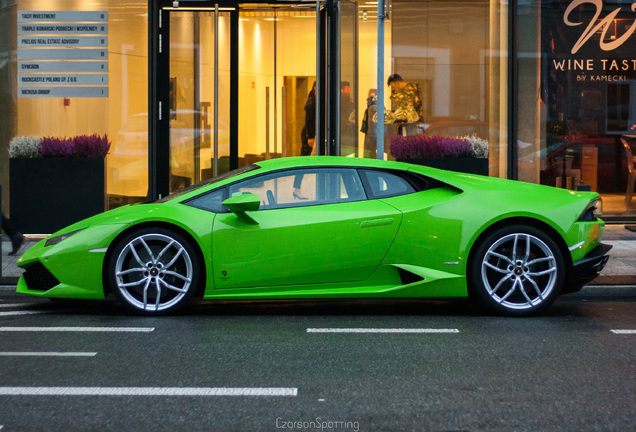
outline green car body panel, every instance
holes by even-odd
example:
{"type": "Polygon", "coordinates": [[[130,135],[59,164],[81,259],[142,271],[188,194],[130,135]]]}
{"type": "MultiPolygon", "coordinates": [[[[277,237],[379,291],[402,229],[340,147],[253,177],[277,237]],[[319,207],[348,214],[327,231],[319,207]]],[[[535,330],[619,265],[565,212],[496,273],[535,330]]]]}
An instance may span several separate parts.
{"type": "Polygon", "coordinates": [[[128,233],[141,227],[164,226],[180,233],[194,244],[202,264],[203,299],[389,298],[455,298],[468,296],[467,269],[473,246],[495,228],[518,222],[538,227],[550,234],[564,252],[568,267],[580,260],[600,244],[604,225],[601,220],[578,221],[585,209],[599,197],[594,192],[575,192],[520,182],[445,171],[403,163],[338,157],[307,157],[278,159],[258,163],[258,168],[220,179],[206,186],[184,191],[159,202],[121,207],[84,220],[59,231],[26,251],[18,261],[20,267],[27,268],[39,262],[60,282],[46,291],[29,289],[23,275],[18,282],[17,292],[47,297],[86,299],[104,299],[107,292],[105,272],[113,246],[128,233]],[[187,205],[190,199],[252,177],[288,169],[326,166],[359,169],[408,171],[438,182],[436,187],[402,195],[340,203],[253,211],[254,199],[246,195],[227,202],[236,206],[235,211],[216,213],[187,205]],[[73,231],[70,237],[48,247],[46,242],[73,231]]]}

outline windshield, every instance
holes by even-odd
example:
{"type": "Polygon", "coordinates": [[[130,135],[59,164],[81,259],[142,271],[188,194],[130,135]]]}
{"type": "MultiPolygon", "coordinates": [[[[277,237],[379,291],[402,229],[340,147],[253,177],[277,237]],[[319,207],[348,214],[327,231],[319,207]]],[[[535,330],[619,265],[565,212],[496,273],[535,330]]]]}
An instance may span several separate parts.
{"type": "Polygon", "coordinates": [[[155,201],[156,203],[160,203],[172,200],[193,191],[223,180],[260,168],[258,165],[251,165],[245,166],[220,175],[203,181],[194,185],[185,188],[177,192],[155,201]]]}

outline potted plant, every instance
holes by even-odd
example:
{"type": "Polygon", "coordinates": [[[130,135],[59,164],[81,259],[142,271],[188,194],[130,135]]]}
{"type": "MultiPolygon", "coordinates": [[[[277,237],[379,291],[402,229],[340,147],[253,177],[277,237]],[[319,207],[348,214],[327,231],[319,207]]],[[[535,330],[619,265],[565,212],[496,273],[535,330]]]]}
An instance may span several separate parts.
{"type": "Polygon", "coordinates": [[[474,135],[459,137],[448,137],[437,135],[431,136],[422,135],[408,136],[393,136],[391,140],[391,153],[397,160],[442,169],[486,176],[489,174],[488,159],[489,146],[487,141],[474,135]]]}
{"type": "Polygon", "coordinates": [[[36,137],[15,137],[10,144],[10,204],[11,218],[19,231],[27,233],[51,233],[77,221],[104,211],[106,207],[105,178],[105,157],[111,145],[106,135],[102,136],[94,134],[77,136],[72,138],[36,137]]]}

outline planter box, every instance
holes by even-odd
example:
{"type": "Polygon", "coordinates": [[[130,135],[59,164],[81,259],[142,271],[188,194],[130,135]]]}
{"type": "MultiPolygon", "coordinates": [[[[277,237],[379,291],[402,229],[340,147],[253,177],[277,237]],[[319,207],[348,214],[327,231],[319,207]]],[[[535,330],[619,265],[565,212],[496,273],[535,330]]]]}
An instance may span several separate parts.
{"type": "Polygon", "coordinates": [[[37,158],[35,159],[10,159],[10,206],[11,218],[19,232],[35,234],[48,234],[90,216],[103,212],[106,208],[105,179],[105,158],[37,158]]]}
{"type": "Polygon", "coordinates": [[[441,169],[465,173],[489,176],[489,160],[486,158],[450,158],[428,158],[406,159],[398,158],[397,161],[426,166],[441,169]]]}

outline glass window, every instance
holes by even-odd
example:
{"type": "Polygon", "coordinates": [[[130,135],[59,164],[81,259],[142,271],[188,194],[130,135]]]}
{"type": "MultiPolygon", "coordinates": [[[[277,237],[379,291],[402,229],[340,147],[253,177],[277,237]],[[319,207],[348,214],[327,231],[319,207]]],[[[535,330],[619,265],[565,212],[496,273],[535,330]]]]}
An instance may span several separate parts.
{"type": "Polygon", "coordinates": [[[378,198],[402,195],[415,192],[415,189],[403,178],[395,174],[389,172],[372,170],[363,170],[362,173],[370,188],[372,197],[378,198]]]}
{"type": "Polygon", "coordinates": [[[361,182],[356,170],[352,169],[302,169],[296,170],[284,171],[261,176],[231,185],[229,189],[229,197],[248,193],[257,194],[261,199],[261,209],[268,209],[337,203],[364,200],[366,196],[361,182]]]}
{"type": "Polygon", "coordinates": [[[234,177],[260,168],[258,165],[251,165],[242,167],[209,179],[203,181],[194,185],[190,186],[161,199],[155,201],[157,202],[166,202],[171,200],[176,199],[195,190],[206,187],[214,183],[234,177]]]}
{"type": "Polygon", "coordinates": [[[636,40],[633,36],[634,20],[630,5],[619,2],[593,2],[533,0],[519,3],[516,8],[519,29],[518,52],[518,103],[515,110],[517,117],[517,168],[519,180],[574,190],[591,190],[601,193],[603,217],[619,217],[636,215],[632,205],[634,174],[633,146],[630,136],[636,135],[636,62],[634,58],[636,40]]]}
{"type": "Polygon", "coordinates": [[[7,205],[9,177],[7,149],[9,141],[16,136],[56,137],[60,138],[94,134],[107,135],[112,144],[107,159],[106,179],[109,208],[146,199],[148,188],[148,85],[148,2],[144,0],[95,0],[90,2],[74,0],[52,2],[48,0],[19,0],[1,3],[0,10],[0,79],[2,86],[0,101],[4,114],[0,122],[0,181],[5,187],[3,199],[7,205]],[[18,11],[27,13],[19,16],[18,11]]]}
{"type": "MultiPolygon", "coordinates": [[[[506,2],[487,1],[411,0],[396,0],[391,2],[390,20],[385,23],[389,33],[385,38],[385,53],[387,57],[384,80],[385,98],[382,104],[374,100],[376,92],[375,77],[361,77],[359,94],[360,120],[362,132],[361,142],[374,133],[375,122],[385,120],[385,150],[390,153],[391,143],[398,135],[408,136],[419,135],[453,137],[475,136],[488,142],[490,175],[507,178],[507,42],[508,38],[507,25],[508,7],[506,2]]],[[[365,9],[371,2],[360,5],[364,22],[361,26],[361,51],[371,52],[362,36],[368,28],[366,23],[373,12],[372,7],[365,9]]]]}
{"type": "Polygon", "coordinates": [[[226,189],[222,187],[222,189],[207,193],[193,199],[187,201],[186,204],[192,207],[216,213],[221,213],[227,210],[222,204],[225,199],[225,195],[226,189]]]}

